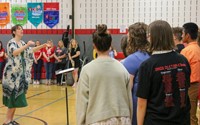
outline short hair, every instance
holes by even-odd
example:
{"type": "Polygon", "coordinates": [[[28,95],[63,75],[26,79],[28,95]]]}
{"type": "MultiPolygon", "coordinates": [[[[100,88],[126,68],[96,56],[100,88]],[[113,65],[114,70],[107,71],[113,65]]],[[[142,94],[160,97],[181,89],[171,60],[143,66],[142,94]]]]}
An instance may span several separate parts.
{"type": "Polygon", "coordinates": [[[177,39],[180,41],[182,40],[182,30],[184,30],[180,27],[173,27],[172,30],[173,34],[176,38],[177,39]]]}
{"type": "Polygon", "coordinates": [[[13,32],[16,31],[20,26],[23,30],[23,27],[19,24],[17,24],[11,28],[11,32],[14,39],[15,35],[13,32]]]}
{"type": "Polygon", "coordinates": [[[157,20],[153,22],[149,25],[148,30],[149,35],[150,33],[150,52],[156,51],[167,50],[171,50],[175,48],[175,43],[174,45],[172,30],[168,22],[161,20],[157,20]]]}
{"type": "Polygon", "coordinates": [[[137,22],[137,23],[130,25],[128,30],[129,34],[128,39],[127,50],[127,54],[131,54],[135,52],[136,51],[140,50],[143,51],[147,51],[148,46],[149,42],[148,43],[146,31],[147,31],[147,26],[146,24],[141,22],[137,22]]]}
{"type": "Polygon", "coordinates": [[[183,30],[187,35],[187,32],[190,36],[192,40],[196,40],[198,36],[198,28],[197,24],[196,24],[192,22],[188,22],[190,23],[185,23],[183,26],[183,30]]]}
{"type": "Polygon", "coordinates": [[[128,56],[126,50],[128,40],[128,36],[126,35],[124,35],[121,39],[121,49],[125,57],[127,57],[128,56]]]}
{"type": "Polygon", "coordinates": [[[98,51],[103,52],[108,51],[111,46],[112,41],[112,37],[111,36],[108,32],[107,29],[107,25],[103,24],[99,24],[97,27],[97,29],[93,34],[92,39],[93,37],[93,42],[96,47],[98,51]]]}

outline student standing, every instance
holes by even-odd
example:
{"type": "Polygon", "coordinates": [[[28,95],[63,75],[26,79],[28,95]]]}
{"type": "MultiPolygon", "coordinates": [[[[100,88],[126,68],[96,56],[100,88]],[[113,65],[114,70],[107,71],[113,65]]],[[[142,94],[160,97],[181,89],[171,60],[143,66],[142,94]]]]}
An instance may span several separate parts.
{"type": "Polygon", "coordinates": [[[200,48],[197,42],[198,34],[198,26],[194,23],[190,22],[192,23],[187,23],[183,25],[183,32],[182,39],[183,37],[183,42],[188,44],[186,48],[181,51],[181,55],[182,53],[187,59],[189,63],[191,68],[190,85],[189,94],[191,106],[190,115],[191,115],[190,119],[191,121],[191,125],[198,125],[198,119],[196,116],[197,107],[198,97],[198,92],[200,80],[200,48]]]}
{"type": "Polygon", "coordinates": [[[69,68],[73,68],[71,67],[75,68],[73,72],[72,73],[73,78],[74,82],[73,87],[75,87],[77,83],[78,79],[78,72],[80,65],[80,48],[77,41],[74,39],[73,38],[70,42],[68,50],[68,55],[70,63],[69,64],[69,68]]]}
{"type": "Polygon", "coordinates": [[[124,60],[123,64],[128,71],[130,75],[130,84],[132,89],[133,107],[133,114],[132,125],[137,125],[137,116],[136,118],[137,111],[136,113],[137,107],[137,98],[136,94],[138,85],[138,70],[142,62],[149,58],[149,54],[147,52],[148,47],[149,43],[147,40],[146,29],[147,31],[147,25],[143,23],[139,22],[129,26],[128,33],[128,43],[127,48],[129,53],[132,53],[124,60]]]}
{"type": "MultiPolygon", "coordinates": [[[[39,50],[33,53],[35,54],[33,54],[34,60],[33,64],[34,70],[34,79],[33,84],[35,84],[39,85],[40,83],[41,74],[42,64],[43,63],[41,58],[42,56],[42,50],[41,49],[39,50]]],[[[38,39],[35,44],[37,48],[37,46],[40,46],[40,42],[38,39]]]]}
{"type": "Polygon", "coordinates": [[[152,52],[152,56],[148,59],[142,63],[139,69],[139,80],[137,94],[138,98],[137,115],[137,119],[138,125],[190,125],[190,103],[188,94],[188,90],[190,85],[190,66],[186,58],[182,55],[174,51],[175,45],[173,39],[172,31],[170,25],[166,21],[158,20],[151,23],[148,28],[148,35],[150,42],[150,52],[152,52]]]}
{"type": "Polygon", "coordinates": [[[132,111],[132,104],[131,89],[129,83],[129,74],[122,64],[118,61],[114,59],[109,56],[109,49],[111,45],[112,37],[107,31],[107,26],[103,24],[98,26],[98,30],[93,34],[93,44],[98,54],[98,58],[83,67],[80,76],[79,83],[77,89],[76,109],[77,119],[77,125],[108,125],[106,124],[113,125],[131,125],[132,111]]]}
{"type": "Polygon", "coordinates": [[[2,83],[1,79],[2,81],[2,74],[5,63],[5,51],[3,47],[2,41],[0,41],[0,83],[2,83]]]}

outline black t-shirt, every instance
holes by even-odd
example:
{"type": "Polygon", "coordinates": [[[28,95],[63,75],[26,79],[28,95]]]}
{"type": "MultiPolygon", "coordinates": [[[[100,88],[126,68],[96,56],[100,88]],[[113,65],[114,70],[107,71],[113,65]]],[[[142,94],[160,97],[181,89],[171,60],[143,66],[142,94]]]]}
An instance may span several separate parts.
{"type": "Polygon", "coordinates": [[[180,53],[183,48],[184,50],[185,46],[182,44],[177,44],[176,47],[177,47],[176,52],[180,53]]]}
{"type": "MultiPolygon", "coordinates": [[[[71,50],[69,51],[71,55],[71,57],[75,55],[76,55],[77,52],[80,51],[80,47],[79,46],[76,48],[71,48],[71,50]]],[[[73,59],[74,63],[75,61],[75,68],[81,67],[80,66],[80,61],[79,56],[74,58],[73,59]]],[[[69,66],[71,69],[72,65],[71,62],[70,62],[69,66]]]]}
{"type": "Polygon", "coordinates": [[[144,122],[144,125],[190,125],[190,113],[189,115],[190,107],[190,103],[188,95],[188,89],[190,85],[190,67],[187,59],[183,56],[176,52],[173,51],[168,53],[162,54],[157,54],[153,55],[147,60],[142,63],[139,69],[139,82],[138,87],[137,96],[141,98],[147,99],[147,107],[146,114],[144,122]]]}

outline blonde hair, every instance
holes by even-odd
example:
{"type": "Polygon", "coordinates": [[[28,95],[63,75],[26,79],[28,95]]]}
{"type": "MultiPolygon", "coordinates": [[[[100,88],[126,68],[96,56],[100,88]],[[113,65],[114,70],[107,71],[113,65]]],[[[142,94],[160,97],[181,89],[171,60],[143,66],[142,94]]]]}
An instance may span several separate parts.
{"type": "Polygon", "coordinates": [[[59,40],[58,43],[61,42],[62,44],[62,46],[61,47],[59,46],[61,48],[64,48],[64,42],[61,40],[59,40]]]}
{"type": "Polygon", "coordinates": [[[74,46],[75,50],[78,48],[78,43],[75,39],[71,39],[68,49],[70,53],[72,51],[70,50],[74,47],[72,47],[72,42],[75,41],[76,43],[75,48],[74,46]]]}

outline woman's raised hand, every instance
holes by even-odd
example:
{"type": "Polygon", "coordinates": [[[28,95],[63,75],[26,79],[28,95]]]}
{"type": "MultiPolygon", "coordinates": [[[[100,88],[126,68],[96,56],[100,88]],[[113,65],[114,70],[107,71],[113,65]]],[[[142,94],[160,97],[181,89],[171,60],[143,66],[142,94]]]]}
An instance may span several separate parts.
{"type": "Polygon", "coordinates": [[[27,43],[28,46],[35,45],[35,44],[36,43],[31,40],[30,39],[27,43]]]}
{"type": "Polygon", "coordinates": [[[51,47],[51,44],[47,43],[43,44],[46,46],[44,47],[51,47]]]}

